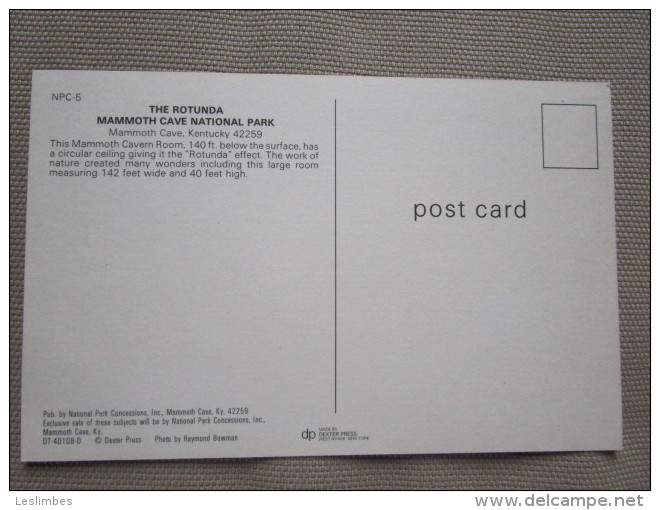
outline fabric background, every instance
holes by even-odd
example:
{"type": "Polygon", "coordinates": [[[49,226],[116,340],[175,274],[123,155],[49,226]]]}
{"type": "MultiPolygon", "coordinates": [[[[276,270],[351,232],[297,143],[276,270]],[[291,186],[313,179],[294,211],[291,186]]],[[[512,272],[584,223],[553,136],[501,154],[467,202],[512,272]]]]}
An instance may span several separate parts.
{"type": "Polygon", "coordinates": [[[169,12],[11,11],[10,20],[10,489],[295,489],[650,489],[650,11],[511,12],[447,11],[261,11],[169,12]],[[154,461],[27,464],[20,463],[20,411],[22,312],[30,85],[32,69],[152,70],[472,78],[611,82],[612,88],[624,426],[624,451],[613,453],[510,454],[286,458],[241,460],[154,461]]]}

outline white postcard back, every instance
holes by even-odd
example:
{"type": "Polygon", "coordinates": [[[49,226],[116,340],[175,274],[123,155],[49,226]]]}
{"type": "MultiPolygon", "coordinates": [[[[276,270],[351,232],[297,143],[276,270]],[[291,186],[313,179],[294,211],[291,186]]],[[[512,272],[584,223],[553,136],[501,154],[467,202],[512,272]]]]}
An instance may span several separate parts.
{"type": "Polygon", "coordinates": [[[474,452],[505,452],[621,449],[622,432],[610,89],[606,84],[539,82],[145,72],[37,71],[33,73],[29,166],[22,388],[22,460],[41,461],[474,452]]]}

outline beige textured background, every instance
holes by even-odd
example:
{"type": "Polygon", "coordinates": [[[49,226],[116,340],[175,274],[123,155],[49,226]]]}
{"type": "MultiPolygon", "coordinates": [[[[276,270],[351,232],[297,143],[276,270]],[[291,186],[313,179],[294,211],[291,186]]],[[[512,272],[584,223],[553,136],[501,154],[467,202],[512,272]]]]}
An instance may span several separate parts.
{"type": "Polygon", "coordinates": [[[11,11],[10,16],[10,408],[10,488],[15,489],[257,489],[261,488],[412,489],[641,489],[650,488],[650,11],[550,12],[342,12],[229,12],[151,12],[11,11]],[[607,81],[612,83],[614,124],[616,205],[618,250],[625,449],[617,453],[453,455],[136,462],[103,462],[26,465],[20,463],[20,394],[23,272],[30,86],[32,69],[153,70],[550,80],[607,81]]]}

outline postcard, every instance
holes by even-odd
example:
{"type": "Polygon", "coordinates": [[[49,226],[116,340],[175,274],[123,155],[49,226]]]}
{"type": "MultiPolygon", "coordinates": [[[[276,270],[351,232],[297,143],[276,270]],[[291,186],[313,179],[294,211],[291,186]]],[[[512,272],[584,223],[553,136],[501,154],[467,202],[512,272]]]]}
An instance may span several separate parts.
{"type": "Polygon", "coordinates": [[[622,449],[622,431],[611,105],[609,85],[594,83],[149,72],[33,71],[27,213],[22,392],[22,460],[28,462],[92,460],[604,450],[622,449]]]}

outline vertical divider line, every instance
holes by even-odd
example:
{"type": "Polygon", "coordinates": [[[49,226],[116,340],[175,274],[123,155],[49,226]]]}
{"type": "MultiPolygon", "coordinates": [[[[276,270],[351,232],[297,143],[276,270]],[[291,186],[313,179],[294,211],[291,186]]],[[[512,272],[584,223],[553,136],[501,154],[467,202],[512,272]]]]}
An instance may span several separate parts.
{"type": "Polygon", "coordinates": [[[337,102],[335,98],[334,103],[334,413],[337,414],[337,102]]]}

